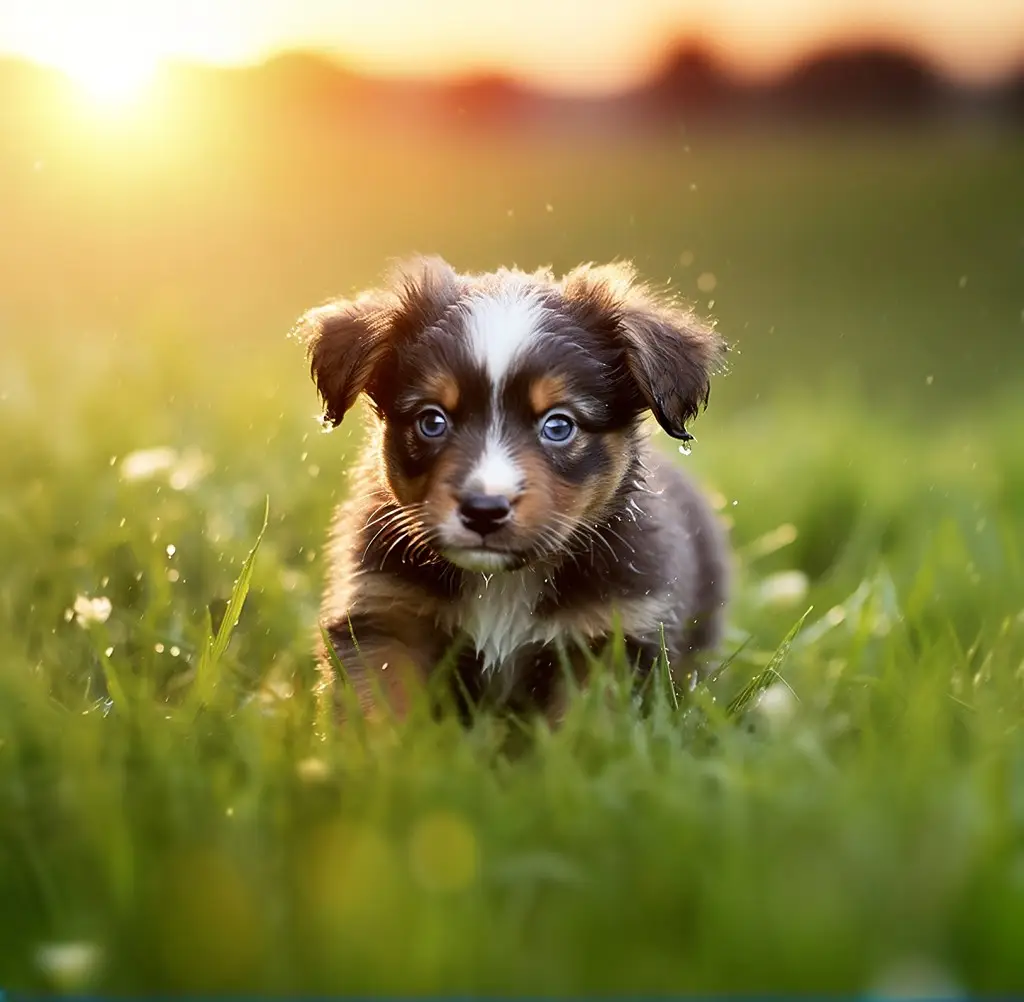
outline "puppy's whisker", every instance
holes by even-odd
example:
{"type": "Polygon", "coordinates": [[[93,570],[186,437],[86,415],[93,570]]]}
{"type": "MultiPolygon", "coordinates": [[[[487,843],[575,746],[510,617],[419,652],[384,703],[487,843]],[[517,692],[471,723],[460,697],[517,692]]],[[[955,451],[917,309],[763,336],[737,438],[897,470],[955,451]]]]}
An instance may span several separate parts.
{"type": "MultiPolygon", "coordinates": [[[[380,568],[383,569],[389,557],[396,547],[404,544],[407,547],[414,542],[414,538],[410,532],[408,526],[403,525],[400,529],[395,539],[382,556],[380,562],[380,568]]],[[[407,550],[403,557],[408,558],[409,554],[407,550]]]]}
{"type": "Polygon", "coordinates": [[[375,509],[367,519],[364,524],[364,529],[368,529],[379,523],[397,515],[402,515],[404,514],[401,508],[395,508],[393,502],[386,502],[375,509]]]}
{"type": "Polygon", "coordinates": [[[605,537],[610,536],[618,540],[632,553],[636,552],[633,544],[624,537],[621,533],[614,529],[606,522],[598,526],[594,526],[590,527],[592,531],[611,547],[611,545],[605,537]]]}
{"type": "Polygon", "coordinates": [[[360,559],[365,560],[370,549],[380,536],[399,527],[404,519],[403,514],[399,511],[391,513],[390,518],[382,525],[366,545],[360,559]]]}

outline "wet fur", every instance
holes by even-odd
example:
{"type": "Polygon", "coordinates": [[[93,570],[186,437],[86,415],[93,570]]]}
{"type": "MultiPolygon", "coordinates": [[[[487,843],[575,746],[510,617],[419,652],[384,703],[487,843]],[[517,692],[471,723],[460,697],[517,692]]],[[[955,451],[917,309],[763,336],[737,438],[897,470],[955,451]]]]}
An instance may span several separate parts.
{"type": "MultiPolygon", "coordinates": [[[[728,547],[714,514],[694,484],[650,446],[642,419],[650,412],[670,436],[688,440],[688,426],[708,399],[711,378],[726,348],[714,330],[678,305],[653,294],[626,265],[580,267],[560,280],[547,271],[461,275],[440,259],[427,258],[400,269],[383,289],[311,310],[297,325],[329,423],[338,424],[363,393],[373,407],[373,434],[334,522],[321,622],[365,712],[374,713],[383,696],[399,714],[408,708],[413,688],[426,683],[442,660],[453,666],[452,690],[461,701],[544,713],[555,722],[565,709],[564,663],[584,682],[588,652],[598,652],[618,627],[641,677],[657,658],[663,641],[676,679],[695,669],[697,654],[718,644],[728,591],[728,547]],[[483,478],[513,478],[514,517],[490,542],[502,567],[489,574],[462,566],[459,530],[454,512],[457,493],[483,478]],[[537,439],[536,423],[549,408],[562,405],[575,416],[580,429],[570,445],[553,448],[537,439]],[[452,420],[443,445],[424,442],[415,429],[415,416],[426,400],[441,405],[452,420]]],[[[321,643],[318,653],[325,693],[337,690],[332,660],[321,643]]],[[[488,561],[490,553],[466,558],[488,561]]]]}

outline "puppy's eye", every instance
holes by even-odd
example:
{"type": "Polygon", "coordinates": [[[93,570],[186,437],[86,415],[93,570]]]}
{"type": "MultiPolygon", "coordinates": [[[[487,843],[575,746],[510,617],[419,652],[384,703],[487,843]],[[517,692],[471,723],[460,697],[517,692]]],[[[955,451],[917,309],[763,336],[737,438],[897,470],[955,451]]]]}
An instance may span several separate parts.
{"type": "Polygon", "coordinates": [[[438,408],[427,408],[418,415],[416,422],[416,429],[422,438],[435,440],[443,437],[448,429],[448,420],[444,413],[438,408]]]}
{"type": "Polygon", "coordinates": [[[576,424],[568,415],[558,412],[553,412],[544,417],[540,426],[540,435],[543,440],[555,444],[566,444],[574,438],[577,428],[576,424]]]}

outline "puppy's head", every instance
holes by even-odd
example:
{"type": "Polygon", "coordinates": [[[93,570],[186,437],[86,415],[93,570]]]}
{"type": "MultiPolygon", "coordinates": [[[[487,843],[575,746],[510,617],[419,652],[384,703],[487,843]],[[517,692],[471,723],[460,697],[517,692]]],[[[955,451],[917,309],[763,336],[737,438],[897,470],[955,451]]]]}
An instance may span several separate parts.
{"type": "Polygon", "coordinates": [[[384,289],[314,309],[299,322],[328,421],[337,425],[362,393],[369,397],[380,424],[382,474],[388,487],[436,554],[466,569],[493,572],[557,558],[570,538],[585,532],[607,513],[635,471],[641,419],[649,410],[669,436],[688,440],[687,425],[707,402],[710,378],[726,347],[719,336],[687,311],[652,294],[626,265],[580,267],[559,280],[546,271],[530,274],[508,270],[482,275],[460,275],[444,262],[429,257],[401,269],[384,289]]]}

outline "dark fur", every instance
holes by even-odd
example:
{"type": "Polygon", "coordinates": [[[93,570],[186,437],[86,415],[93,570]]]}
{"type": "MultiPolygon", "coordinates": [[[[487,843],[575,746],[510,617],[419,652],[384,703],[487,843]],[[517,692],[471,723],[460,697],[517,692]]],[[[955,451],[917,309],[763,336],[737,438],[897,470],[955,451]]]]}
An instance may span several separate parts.
{"type": "MultiPolygon", "coordinates": [[[[559,652],[584,675],[577,647],[598,650],[619,625],[641,673],[654,662],[663,637],[675,676],[691,671],[695,655],[718,644],[727,596],[728,554],[716,517],[689,478],[650,448],[641,421],[648,410],[670,436],[688,440],[688,426],[708,400],[710,377],[723,358],[725,342],[692,314],[641,286],[628,266],[581,267],[558,281],[549,272],[460,275],[439,259],[423,259],[399,272],[388,286],[354,301],[335,302],[306,314],[298,326],[329,421],[337,425],[362,393],[371,401],[376,425],[348,501],[337,510],[322,623],[366,711],[374,708],[376,686],[399,713],[408,705],[410,687],[426,681],[446,654],[453,654],[459,692],[471,699],[545,712],[554,721],[565,707],[559,652]],[[504,443],[526,477],[512,524],[494,535],[507,568],[490,574],[462,569],[440,552],[455,497],[480,456],[499,406],[504,443]],[[523,289],[543,313],[543,324],[496,394],[468,348],[467,324],[474,301],[523,289]],[[505,602],[522,640],[487,669],[468,636],[473,594],[494,587],[487,614],[505,602]],[[536,407],[548,393],[572,402],[580,431],[570,446],[553,449],[536,438],[536,407]],[[417,407],[440,394],[451,396],[451,430],[442,445],[426,442],[414,432],[417,407]]],[[[330,658],[321,645],[319,657],[326,689],[335,682],[330,658]]]]}

